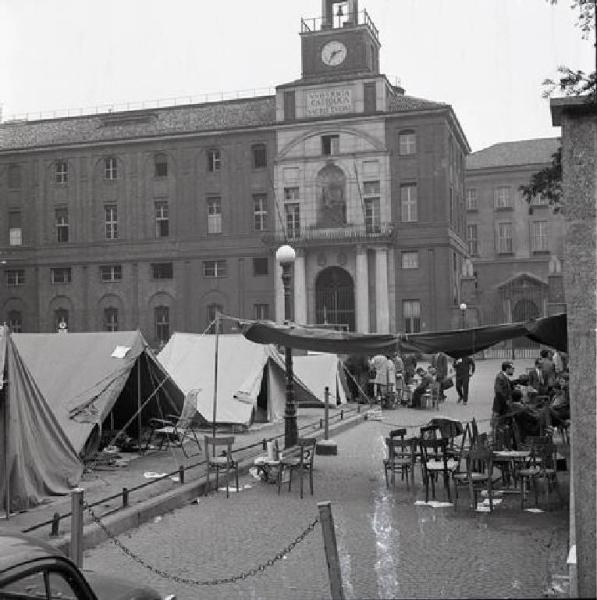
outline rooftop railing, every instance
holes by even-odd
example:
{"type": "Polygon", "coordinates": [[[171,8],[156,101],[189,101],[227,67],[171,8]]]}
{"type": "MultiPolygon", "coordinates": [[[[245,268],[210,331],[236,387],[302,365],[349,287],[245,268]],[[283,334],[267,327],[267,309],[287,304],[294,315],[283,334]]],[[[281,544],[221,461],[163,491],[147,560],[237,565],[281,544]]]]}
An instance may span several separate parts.
{"type": "Polygon", "coordinates": [[[379,41],[379,32],[366,10],[332,17],[331,22],[325,17],[305,18],[301,18],[301,33],[307,33],[311,32],[354,27],[361,25],[365,25],[369,29],[376,40],[379,41]]]}

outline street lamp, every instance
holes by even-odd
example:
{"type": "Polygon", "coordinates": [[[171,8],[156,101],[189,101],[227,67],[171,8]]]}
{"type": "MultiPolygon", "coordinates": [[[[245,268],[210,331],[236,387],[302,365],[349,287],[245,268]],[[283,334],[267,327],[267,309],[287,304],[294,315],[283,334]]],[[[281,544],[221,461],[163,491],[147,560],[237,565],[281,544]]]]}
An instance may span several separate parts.
{"type": "Polygon", "coordinates": [[[458,306],[461,312],[461,329],[464,329],[466,325],[466,315],[467,305],[466,303],[462,303],[458,306]]]}
{"type": "MultiPolygon", "coordinates": [[[[286,388],[285,417],[285,448],[289,448],[296,445],[298,435],[296,409],[294,393],[294,379],[293,374],[292,351],[288,345],[285,349],[285,364],[287,379],[286,388]]],[[[282,279],[284,295],[284,320],[288,323],[291,319],[291,299],[290,295],[291,271],[296,255],[295,251],[290,245],[282,245],[276,252],[276,259],[282,268],[282,279]]]]}

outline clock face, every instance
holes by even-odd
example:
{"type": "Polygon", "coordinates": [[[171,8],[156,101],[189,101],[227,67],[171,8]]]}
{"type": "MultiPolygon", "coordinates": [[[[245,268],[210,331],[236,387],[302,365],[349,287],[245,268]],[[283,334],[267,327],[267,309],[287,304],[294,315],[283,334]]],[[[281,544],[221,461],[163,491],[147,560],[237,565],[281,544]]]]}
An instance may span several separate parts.
{"type": "Polygon", "coordinates": [[[347,48],[342,42],[336,41],[330,41],[323,46],[321,53],[321,58],[323,63],[330,66],[336,66],[341,64],[345,60],[347,53],[347,48]]]}

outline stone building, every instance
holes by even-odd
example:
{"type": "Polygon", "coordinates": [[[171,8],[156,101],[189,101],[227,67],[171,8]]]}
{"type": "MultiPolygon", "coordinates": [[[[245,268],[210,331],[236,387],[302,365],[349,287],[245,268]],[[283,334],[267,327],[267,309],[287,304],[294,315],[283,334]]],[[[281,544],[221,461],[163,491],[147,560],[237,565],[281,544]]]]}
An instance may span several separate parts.
{"type": "Polygon", "coordinates": [[[4,319],[17,331],[55,331],[62,322],[71,331],[140,328],[151,343],[165,342],[172,331],[204,331],[217,310],[240,317],[282,319],[284,306],[280,270],[274,258],[276,248],[287,241],[298,251],[293,273],[293,309],[296,322],[335,324],[364,333],[448,329],[458,324],[459,280],[465,257],[464,169],[469,146],[451,106],[407,95],[380,72],[380,36],[372,19],[356,2],[322,1],[322,17],[301,21],[302,78],[277,86],[275,95],[209,103],[0,124],[0,240],[5,284],[0,288],[0,305],[4,319]]]}
{"type": "Polygon", "coordinates": [[[462,285],[462,297],[467,305],[467,323],[489,324],[524,320],[565,311],[562,282],[564,223],[561,213],[556,215],[545,199],[537,197],[530,208],[520,191],[520,186],[528,184],[532,175],[551,164],[552,156],[560,146],[559,137],[500,143],[471,154],[467,157],[466,180],[466,239],[470,262],[466,260],[462,285]]]}

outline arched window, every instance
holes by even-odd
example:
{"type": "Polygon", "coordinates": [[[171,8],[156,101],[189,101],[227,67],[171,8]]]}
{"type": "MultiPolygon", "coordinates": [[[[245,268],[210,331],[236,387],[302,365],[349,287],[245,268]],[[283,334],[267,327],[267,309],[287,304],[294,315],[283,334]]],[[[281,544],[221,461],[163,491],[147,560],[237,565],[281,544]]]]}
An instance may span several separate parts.
{"type": "Polygon", "coordinates": [[[213,172],[221,170],[221,153],[219,149],[211,149],[207,151],[207,168],[209,172],[213,172]]]}
{"type": "Polygon", "coordinates": [[[399,154],[403,156],[408,155],[416,154],[417,150],[417,144],[416,135],[414,131],[410,130],[404,130],[399,133],[399,154]]]}
{"type": "Polygon", "coordinates": [[[116,180],[118,176],[117,161],[115,157],[107,157],[104,162],[104,175],[106,180],[116,180]]]}
{"type": "Polygon", "coordinates": [[[22,316],[21,311],[13,310],[8,313],[8,325],[12,333],[22,333],[22,316]]]}
{"type": "Polygon", "coordinates": [[[67,332],[69,328],[69,314],[68,310],[61,308],[54,310],[54,327],[55,331],[60,332],[67,332]]]}
{"type": "Polygon", "coordinates": [[[158,306],[154,308],[155,337],[161,345],[165,344],[168,340],[170,336],[170,310],[168,306],[158,306]]]}
{"type": "Polygon", "coordinates": [[[118,309],[114,307],[108,307],[104,309],[103,314],[104,330],[114,332],[119,330],[118,325],[118,309]]]}
{"type": "Polygon", "coordinates": [[[168,157],[164,154],[156,154],[154,157],[154,177],[168,177],[168,157]]]}

